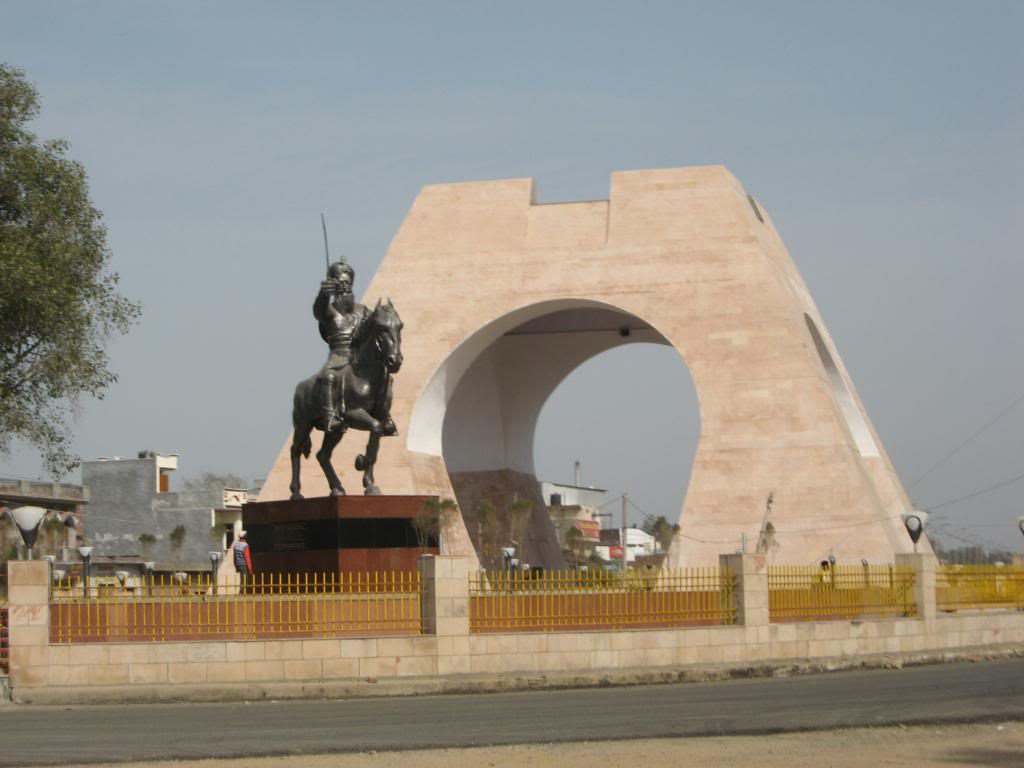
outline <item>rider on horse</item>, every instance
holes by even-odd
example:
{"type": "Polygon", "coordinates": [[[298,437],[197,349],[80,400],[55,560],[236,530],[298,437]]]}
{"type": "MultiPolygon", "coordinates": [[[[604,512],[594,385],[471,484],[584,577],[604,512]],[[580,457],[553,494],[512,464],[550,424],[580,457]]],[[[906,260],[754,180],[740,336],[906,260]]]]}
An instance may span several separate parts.
{"type": "Polygon", "coordinates": [[[318,322],[321,337],[328,343],[330,350],[327,360],[317,377],[324,431],[329,432],[341,427],[345,409],[344,401],[337,409],[335,399],[344,397],[344,378],[352,362],[355,348],[361,343],[372,311],[363,305],[355,302],[352,290],[354,279],[354,269],[342,259],[329,266],[327,275],[313,304],[313,313],[318,322]]]}

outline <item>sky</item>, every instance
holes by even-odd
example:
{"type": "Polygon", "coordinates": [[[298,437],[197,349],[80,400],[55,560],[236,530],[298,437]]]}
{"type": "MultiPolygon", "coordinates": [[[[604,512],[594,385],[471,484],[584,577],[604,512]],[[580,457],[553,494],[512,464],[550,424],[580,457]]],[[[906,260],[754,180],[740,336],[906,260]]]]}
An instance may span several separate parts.
{"type": "MultiPolygon", "coordinates": [[[[933,508],[933,535],[1024,550],[1016,519],[1024,513],[1024,482],[1018,480],[964,501],[946,504],[1024,474],[1024,264],[1020,223],[1024,218],[1024,2],[525,2],[67,2],[0,0],[0,60],[23,69],[40,90],[42,110],[33,127],[42,138],[64,137],[88,171],[94,203],[104,214],[122,293],[144,304],[139,325],[109,346],[118,381],[101,401],[85,400],[72,445],[86,459],[151,450],[180,453],[184,478],[210,471],[264,477],[288,435],[291,391],[325,356],[308,311],[323,270],[319,212],[327,216],[331,241],[357,268],[357,290],[366,286],[421,186],[435,182],[535,177],[541,202],[607,198],[611,171],[723,163],[768,210],[809,286],[880,437],[918,508],[933,508]]],[[[674,516],[680,506],[700,428],[692,382],[678,355],[668,348],[634,345],[596,357],[572,373],[544,407],[536,439],[538,476],[571,482],[573,460],[581,459],[585,482],[609,489],[609,500],[626,491],[644,513],[674,516]],[[650,370],[643,401],[659,404],[651,414],[616,407],[623,368],[650,370]]],[[[18,443],[0,462],[0,476],[39,477],[42,463],[32,449],[18,443]]]]}

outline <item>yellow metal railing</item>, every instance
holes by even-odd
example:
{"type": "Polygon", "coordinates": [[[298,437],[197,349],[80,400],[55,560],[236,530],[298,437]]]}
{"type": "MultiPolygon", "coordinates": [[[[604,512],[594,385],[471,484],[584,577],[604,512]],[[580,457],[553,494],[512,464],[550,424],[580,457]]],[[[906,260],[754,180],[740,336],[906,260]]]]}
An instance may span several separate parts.
{"type": "Polygon", "coordinates": [[[913,593],[915,578],[912,568],[889,565],[863,566],[834,566],[823,568],[816,566],[770,566],[768,572],[769,604],[769,617],[772,622],[829,620],[885,616],[915,616],[917,611],[913,593]]]}
{"type": "Polygon", "coordinates": [[[936,572],[936,604],[938,610],[949,611],[968,609],[997,608],[1024,610],[1024,566],[968,565],[940,565],[936,572]]]}
{"type": "Polygon", "coordinates": [[[419,572],[390,571],[365,573],[257,574],[229,583],[211,584],[210,576],[177,574],[131,579],[91,579],[88,587],[68,581],[58,582],[52,589],[50,635],[53,643],[323,637],[350,635],[417,634],[421,631],[419,572]]]}
{"type": "Polygon", "coordinates": [[[8,609],[6,605],[0,605],[0,673],[5,674],[9,674],[9,643],[8,620],[8,609]]]}
{"type": "Polygon", "coordinates": [[[569,571],[538,574],[514,571],[483,571],[469,575],[469,615],[471,632],[494,632],[642,628],[731,624],[735,622],[734,576],[726,570],[714,567],[673,570],[613,572],[603,571],[569,571]]]}

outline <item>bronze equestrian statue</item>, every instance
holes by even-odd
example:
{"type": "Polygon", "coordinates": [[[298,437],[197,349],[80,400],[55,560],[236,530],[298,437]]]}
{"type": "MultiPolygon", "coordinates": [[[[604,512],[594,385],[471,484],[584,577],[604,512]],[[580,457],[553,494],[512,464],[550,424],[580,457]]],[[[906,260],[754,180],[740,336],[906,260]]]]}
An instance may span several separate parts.
{"type": "Polygon", "coordinates": [[[371,310],[355,301],[353,293],[354,269],[342,259],[330,265],[313,305],[313,313],[318,322],[320,335],[329,346],[329,356],[320,373],[297,384],[294,396],[292,416],[294,431],[291,453],[292,468],[291,499],[301,499],[300,456],[308,457],[312,449],[311,433],[314,428],[324,432],[322,446],[315,456],[329,482],[331,496],[344,495],[345,490],[331,463],[331,454],[349,428],[370,432],[366,452],[356,457],[355,468],[363,473],[364,494],[378,496],[381,492],[375,482],[373,473],[381,437],[398,434],[390,413],[392,398],[392,375],[398,372],[402,364],[401,341],[402,322],[390,299],[371,310]]]}

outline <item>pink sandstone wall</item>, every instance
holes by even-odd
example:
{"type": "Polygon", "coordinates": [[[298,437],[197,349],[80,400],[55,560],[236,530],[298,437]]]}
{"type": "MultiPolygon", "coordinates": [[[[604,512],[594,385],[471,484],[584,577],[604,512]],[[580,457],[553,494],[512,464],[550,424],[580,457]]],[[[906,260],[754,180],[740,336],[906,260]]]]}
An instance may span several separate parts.
{"type": "MultiPolygon", "coordinates": [[[[766,212],[754,208],[739,182],[722,166],[613,173],[609,201],[534,205],[532,179],[427,186],[420,192],[365,294],[365,302],[389,295],[403,317],[405,366],[396,379],[393,413],[401,436],[383,441],[377,475],[386,493],[456,495],[450,477],[446,457],[478,447],[442,445],[442,426],[461,376],[511,328],[548,312],[571,306],[606,307],[650,325],[654,336],[678,350],[693,377],[700,404],[701,435],[680,520],[682,531],[667,560],[671,566],[717,563],[718,553],[758,539],[767,496],[772,492],[775,544],[767,554],[776,563],[814,563],[832,553],[842,562],[888,562],[911,548],[899,517],[911,506],[803,281],[766,212]],[[818,329],[835,367],[831,376],[815,346],[806,318],[818,329]]],[[[536,414],[553,382],[536,371],[537,385],[493,391],[507,429],[499,436],[481,437],[480,454],[508,457],[476,470],[532,472],[532,457],[524,457],[536,414]],[[500,441],[488,451],[487,438],[500,441]]],[[[260,501],[288,496],[290,437],[269,473],[260,501]]],[[[359,434],[335,451],[335,464],[351,489],[359,488],[352,461],[364,444],[359,434]]],[[[454,520],[445,552],[476,558],[473,546],[462,520],[454,520]]],[[[303,467],[304,492],[314,496],[327,491],[322,475],[311,458],[303,467]]]]}

